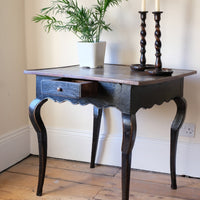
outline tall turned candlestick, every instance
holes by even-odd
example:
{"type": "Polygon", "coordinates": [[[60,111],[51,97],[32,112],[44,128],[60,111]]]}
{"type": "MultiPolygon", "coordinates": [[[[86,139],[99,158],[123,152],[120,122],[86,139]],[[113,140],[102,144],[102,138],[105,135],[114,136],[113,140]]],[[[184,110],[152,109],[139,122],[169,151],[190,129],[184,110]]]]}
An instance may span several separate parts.
{"type": "Polygon", "coordinates": [[[141,20],[141,29],[140,33],[141,37],[140,44],[141,48],[140,52],[141,52],[140,60],[140,64],[135,64],[131,65],[131,69],[135,70],[136,71],[143,71],[149,67],[152,67],[152,65],[146,65],[146,55],[145,57],[146,49],[146,38],[145,40],[146,34],[146,16],[148,12],[149,11],[139,11],[141,20]]]}
{"type": "Polygon", "coordinates": [[[160,39],[161,37],[160,25],[161,15],[164,12],[158,11],[154,12],[153,11],[155,23],[155,36],[156,40],[155,43],[156,55],[155,53],[156,58],[155,65],[155,69],[153,70],[148,70],[147,72],[153,75],[164,76],[169,76],[174,72],[170,69],[162,68],[161,53],[161,48],[162,44],[160,39]]]}
{"type": "Polygon", "coordinates": [[[161,13],[163,12],[160,12],[156,11],[158,12],[153,12],[155,21],[156,22],[155,27],[156,28],[155,33],[156,42],[155,43],[156,55],[155,53],[156,58],[155,67],[157,71],[160,71],[162,69],[161,52],[161,48],[162,44],[160,39],[161,35],[160,27],[161,13]]]}

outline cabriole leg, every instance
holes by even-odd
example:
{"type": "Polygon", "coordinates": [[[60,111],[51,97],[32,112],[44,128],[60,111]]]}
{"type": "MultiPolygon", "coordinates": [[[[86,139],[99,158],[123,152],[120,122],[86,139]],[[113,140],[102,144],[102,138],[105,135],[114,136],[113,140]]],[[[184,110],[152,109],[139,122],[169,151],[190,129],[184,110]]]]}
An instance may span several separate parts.
{"type": "Polygon", "coordinates": [[[136,136],[136,116],[134,115],[122,114],[123,128],[123,132],[122,151],[122,200],[128,200],[129,198],[130,179],[131,165],[132,150],[133,148],[136,136]]]}
{"type": "Polygon", "coordinates": [[[42,192],[44,181],[46,167],[47,151],[47,138],[46,129],[41,118],[40,112],[42,105],[48,100],[46,99],[42,100],[38,99],[36,99],[32,101],[29,107],[29,116],[31,121],[34,128],[37,133],[38,140],[39,154],[39,173],[38,182],[37,195],[40,196],[42,195],[42,192]]]}
{"type": "Polygon", "coordinates": [[[99,137],[99,134],[101,122],[102,112],[102,108],[97,108],[99,107],[94,106],[93,115],[94,115],[93,126],[93,135],[92,148],[91,159],[90,168],[94,168],[95,166],[95,161],[97,149],[99,137]]]}
{"type": "Polygon", "coordinates": [[[177,189],[176,176],[176,158],[177,146],[179,131],[184,121],[186,113],[186,101],[184,98],[178,97],[173,100],[175,101],[177,108],[177,112],[174,120],[171,127],[171,136],[170,153],[170,162],[171,180],[171,188],[173,189],[177,189]]]}

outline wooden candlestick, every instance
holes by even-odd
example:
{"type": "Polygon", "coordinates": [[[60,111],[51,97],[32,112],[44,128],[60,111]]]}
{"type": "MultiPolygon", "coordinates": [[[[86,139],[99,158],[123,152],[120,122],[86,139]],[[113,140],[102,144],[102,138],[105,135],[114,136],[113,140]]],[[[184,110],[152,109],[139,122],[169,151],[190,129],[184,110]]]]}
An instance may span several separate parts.
{"type": "Polygon", "coordinates": [[[161,54],[162,56],[161,52],[161,48],[162,44],[160,39],[161,35],[160,27],[161,13],[163,12],[158,11],[157,12],[153,12],[154,16],[154,19],[156,23],[155,26],[155,36],[156,40],[155,45],[156,52],[155,56],[156,56],[155,68],[158,70],[160,70],[162,67],[161,54]]]}
{"type": "Polygon", "coordinates": [[[139,11],[141,18],[141,33],[140,31],[141,39],[140,43],[141,47],[141,52],[140,50],[141,54],[140,61],[141,66],[145,66],[146,64],[146,55],[145,57],[146,49],[146,38],[145,40],[146,34],[146,23],[145,23],[147,11],[141,11],[140,13],[139,11]]]}
{"type": "Polygon", "coordinates": [[[174,72],[170,69],[166,69],[162,68],[161,53],[161,48],[162,44],[160,39],[161,35],[160,26],[161,14],[164,12],[158,11],[154,12],[153,11],[155,23],[155,36],[156,40],[155,43],[156,55],[155,53],[156,58],[155,65],[155,69],[153,70],[149,70],[147,71],[149,74],[161,76],[163,75],[164,76],[169,76],[174,72]]]}
{"type": "Polygon", "coordinates": [[[146,38],[145,40],[146,34],[146,16],[148,12],[149,11],[139,11],[141,20],[141,31],[140,33],[141,37],[140,44],[141,48],[140,52],[141,52],[140,60],[140,64],[134,64],[130,66],[132,70],[139,71],[143,71],[148,68],[153,66],[151,65],[146,65],[146,55],[145,57],[146,49],[146,38]]]}

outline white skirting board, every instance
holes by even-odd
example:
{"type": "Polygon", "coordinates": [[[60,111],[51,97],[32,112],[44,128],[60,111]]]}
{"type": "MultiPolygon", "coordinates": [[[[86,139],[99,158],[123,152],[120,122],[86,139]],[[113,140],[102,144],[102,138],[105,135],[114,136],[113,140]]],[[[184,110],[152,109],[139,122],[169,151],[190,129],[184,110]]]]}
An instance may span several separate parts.
{"type": "Polygon", "coordinates": [[[30,154],[30,128],[28,127],[24,127],[17,130],[7,133],[4,134],[0,136],[0,172],[15,164],[26,157],[30,154]]]}
{"type": "MultiPolygon", "coordinates": [[[[48,156],[58,158],[81,161],[90,162],[90,156],[92,137],[92,133],[88,131],[74,130],[59,129],[47,128],[48,134],[48,156]]],[[[132,168],[138,169],[158,172],[169,173],[170,148],[169,142],[157,139],[145,138],[141,137],[137,137],[134,148],[132,158],[132,168]]],[[[200,144],[194,143],[188,143],[178,142],[177,161],[177,175],[185,175],[200,178],[200,161],[199,156],[200,148],[200,144]]],[[[121,166],[121,143],[122,139],[121,135],[112,134],[107,136],[100,133],[99,143],[99,147],[97,153],[97,157],[96,162],[100,164],[110,165],[115,166],[121,166]]],[[[31,127],[31,153],[38,155],[37,135],[31,127]]]]}

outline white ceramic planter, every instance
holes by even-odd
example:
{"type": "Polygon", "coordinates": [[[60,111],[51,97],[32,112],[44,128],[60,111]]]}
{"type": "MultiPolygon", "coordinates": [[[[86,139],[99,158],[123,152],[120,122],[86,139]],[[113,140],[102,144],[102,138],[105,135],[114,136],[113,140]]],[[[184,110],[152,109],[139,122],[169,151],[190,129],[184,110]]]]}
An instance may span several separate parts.
{"type": "Polygon", "coordinates": [[[93,43],[83,42],[78,42],[78,55],[80,67],[87,67],[91,68],[102,67],[104,66],[104,61],[106,45],[106,42],[97,42],[93,43]]]}

